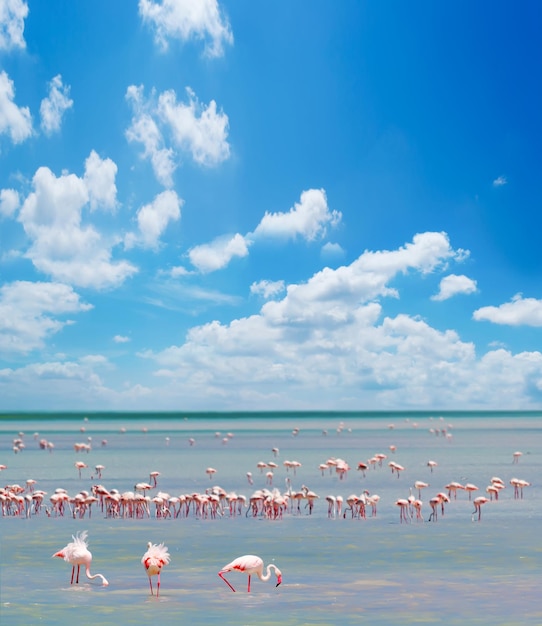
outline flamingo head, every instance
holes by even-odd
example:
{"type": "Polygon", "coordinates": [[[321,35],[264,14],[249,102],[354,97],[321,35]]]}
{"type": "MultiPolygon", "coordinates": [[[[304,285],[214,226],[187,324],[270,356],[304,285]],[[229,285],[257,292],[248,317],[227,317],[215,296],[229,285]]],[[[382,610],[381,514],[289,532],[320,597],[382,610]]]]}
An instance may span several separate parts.
{"type": "Polygon", "coordinates": [[[52,555],[52,558],[57,557],[61,558],[65,558],[64,552],[63,551],[59,551],[52,555]]]}
{"type": "Polygon", "coordinates": [[[277,570],[276,575],[277,573],[277,582],[276,587],[278,587],[282,582],[282,576],[281,572],[277,570]]]}

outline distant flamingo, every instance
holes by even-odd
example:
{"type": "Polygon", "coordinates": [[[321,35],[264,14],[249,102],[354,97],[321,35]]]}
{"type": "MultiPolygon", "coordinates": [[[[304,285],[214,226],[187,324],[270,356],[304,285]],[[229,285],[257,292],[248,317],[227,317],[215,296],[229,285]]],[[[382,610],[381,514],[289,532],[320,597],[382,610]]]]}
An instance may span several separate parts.
{"type": "Polygon", "coordinates": [[[474,521],[474,516],[477,512],[478,514],[478,521],[480,521],[481,517],[481,509],[482,505],[490,501],[489,498],[487,498],[483,496],[478,496],[480,497],[475,498],[473,502],[475,508],[472,514],[472,518],[474,521]]]}
{"type": "Polygon", "coordinates": [[[231,571],[239,571],[248,574],[248,586],[247,591],[250,592],[251,575],[256,574],[260,580],[265,582],[269,580],[271,575],[271,569],[274,569],[277,580],[277,587],[282,583],[282,575],[280,570],[273,564],[268,564],[266,570],[266,574],[263,575],[264,566],[263,561],[260,557],[253,555],[245,555],[235,559],[230,563],[224,566],[218,573],[219,577],[235,592],[234,588],[229,581],[225,578],[224,574],[231,571]]]}
{"type": "Polygon", "coordinates": [[[217,470],[211,467],[208,467],[205,471],[209,476],[209,477],[211,480],[214,474],[215,474],[217,470]]]}
{"type": "Polygon", "coordinates": [[[414,486],[418,491],[418,496],[420,500],[421,498],[421,489],[427,488],[430,485],[422,481],[415,481],[414,486]]]}
{"type": "Polygon", "coordinates": [[[143,556],[141,561],[148,575],[151,593],[153,596],[152,576],[157,575],[157,597],[159,596],[160,584],[160,574],[163,566],[170,563],[170,555],[167,548],[163,543],[155,544],[148,542],[147,546],[147,550],[143,556]]]}
{"type": "Polygon", "coordinates": [[[81,469],[89,467],[84,462],[78,461],[79,462],[75,462],[74,465],[78,470],[79,474],[79,478],[81,478],[81,469]]]}
{"type": "Polygon", "coordinates": [[[92,559],[92,555],[88,548],[88,544],[87,540],[88,532],[85,530],[72,537],[73,541],[69,543],[61,550],[51,556],[62,558],[72,565],[71,585],[74,581],[75,568],[77,565],[77,573],[75,583],[79,584],[79,578],[80,566],[84,565],[87,578],[92,579],[97,578],[101,578],[104,586],[108,586],[108,582],[102,574],[96,574],[92,575],[90,572],[90,566],[92,559]]]}
{"type": "Polygon", "coordinates": [[[408,514],[409,507],[409,503],[408,499],[401,498],[396,501],[395,504],[400,507],[400,522],[409,522],[410,518],[408,514]]]}
{"type": "Polygon", "coordinates": [[[464,485],[463,489],[469,492],[469,500],[473,499],[472,498],[472,492],[478,490],[478,487],[475,485],[471,483],[468,483],[464,485]]]}
{"type": "Polygon", "coordinates": [[[520,451],[517,451],[513,453],[513,463],[518,465],[520,457],[524,454],[520,451]]]}

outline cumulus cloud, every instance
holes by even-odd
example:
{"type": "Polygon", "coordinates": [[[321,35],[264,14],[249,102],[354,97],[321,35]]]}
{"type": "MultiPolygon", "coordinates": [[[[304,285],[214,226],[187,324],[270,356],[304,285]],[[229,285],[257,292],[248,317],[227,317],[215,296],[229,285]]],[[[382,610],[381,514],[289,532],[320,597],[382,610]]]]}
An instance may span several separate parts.
{"type": "Polygon", "coordinates": [[[19,195],[17,191],[12,189],[2,189],[0,192],[0,216],[8,217],[12,217],[15,213],[19,206],[20,202],[19,195]]]}
{"type": "Polygon", "coordinates": [[[268,299],[276,296],[285,291],[285,284],[283,280],[277,281],[260,280],[262,281],[254,282],[250,287],[250,292],[257,295],[261,295],[266,299],[268,299]]]}
{"type": "Polygon", "coordinates": [[[73,106],[73,100],[69,99],[70,87],[63,84],[61,75],[59,74],[52,79],[49,84],[49,95],[43,99],[40,106],[41,126],[45,133],[49,135],[59,131],[64,113],[73,106]]]}
{"type": "Polygon", "coordinates": [[[523,325],[528,326],[538,327],[542,326],[542,300],[531,298],[523,298],[522,294],[517,294],[510,302],[497,306],[487,306],[476,310],[473,314],[473,319],[480,321],[489,321],[497,324],[515,326],[519,326],[523,325]]]}
{"type": "Polygon", "coordinates": [[[83,303],[70,286],[58,283],[17,281],[12,283],[6,283],[0,287],[0,353],[27,353],[44,345],[45,339],[58,332],[66,325],[74,322],[70,320],[59,320],[60,316],[87,311],[93,306],[83,303]]]}
{"type": "Polygon", "coordinates": [[[85,169],[84,180],[88,191],[89,199],[89,203],[91,211],[100,207],[108,209],[114,209],[117,204],[116,196],[117,192],[115,181],[118,167],[110,158],[102,159],[93,149],[85,162],[85,169]]]}
{"type": "Polygon", "coordinates": [[[212,272],[224,268],[234,257],[241,258],[247,256],[250,243],[240,233],[233,236],[225,236],[217,238],[213,242],[196,246],[189,250],[188,255],[192,264],[202,273],[212,272]]]}
{"type": "Polygon", "coordinates": [[[143,22],[150,24],[154,31],[156,42],[163,50],[167,50],[169,39],[178,39],[185,42],[191,39],[203,40],[205,44],[205,54],[210,57],[219,57],[223,55],[225,44],[233,45],[233,35],[229,24],[226,18],[220,10],[217,0],[199,0],[195,3],[191,0],[163,0],[159,1],[149,0],[139,0],[139,13],[142,18],[143,22]]]}
{"type": "Polygon", "coordinates": [[[158,195],[152,203],[143,206],[137,213],[137,219],[139,231],[137,234],[132,233],[127,236],[125,242],[126,247],[128,248],[138,245],[144,248],[149,248],[154,249],[158,247],[160,238],[168,226],[170,222],[179,220],[181,216],[181,208],[183,201],[173,190],[166,190],[158,195]]]}
{"type": "Polygon", "coordinates": [[[440,281],[439,292],[430,298],[433,300],[440,301],[446,300],[458,294],[471,294],[476,292],[477,288],[477,282],[464,275],[456,275],[452,274],[445,277],[440,281]]]}
{"type": "Polygon", "coordinates": [[[212,100],[207,106],[201,104],[192,90],[187,88],[188,102],[177,102],[176,91],[170,90],[162,93],[157,97],[153,90],[147,100],[144,95],[144,87],[131,85],[127,90],[126,98],[132,105],[134,112],[130,126],[125,133],[128,141],[143,144],[143,158],[150,160],[157,180],[166,187],[172,187],[174,175],[181,154],[188,154],[199,165],[210,167],[218,165],[230,156],[230,148],[228,141],[228,116],[223,112],[218,110],[216,102],[212,100]]]}
{"type": "Polygon", "coordinates": [[[216,102],[212,99],[208,106],[201,105],[192,89],[187,87],[188,103],[177,103],[175,93],[172,89],[159,95],[157,112],[169,127],[174,143],[182,150],[191,154],[196,163],[206,166],[216,165],[229,158],[230,148],[227,140],[229,122],[228,117],[223,111],[218,111],[216,102]]]}
{"type": "MultiPolygon", "coordinates": [[[[116,261],[112,260],[112,249],[116,241],[106,241],[92,225],[83,223],[83,210],[93,198],[97,201],[112,200],[109,192],[101,195],[99,183],[100,175],[80,178],[73,174],[64,173],[57,178],[48,167],[39,167],[32,180],[33,190],[24,201],[18,217],[31,243],[26,255],[37,269],[59,281],[74,285],[101,289],[117,286],[138,270],[125,260],[116,261]]],[[[107,173],[111,173],[111,166],[105,163],[106,174],[103,179],[108,180],[107,173]]],[[[104,187],[111,191],[111,182],[104,187]]]]}
{"type": "Polygon", "coordinates": [[[162,133],[153,117],[153,106],[145,100],[143,86],[137,87],[133,85],[127,89],[126,98],[132,105],[135,113],[126,132],[127,141],[143,144],[143,158],[150,160],[156,178],[163,185],[170,188],[173,184],[173,175],[177,166],[175,160],[175,151],[171,148],[165,147],[164,140],[162,133]]]}
{"type": "Polygon", "coordinates": [[[25,49],[26,45],[24,38],[24,21],[28,14],[28,6],[24,0],[0,0],[0,50],[9,50],[17,48],[25,49]]]}
{"type": "Polygon", "coordinates": [[[302,192],[299,203],[295,203],[289,212],[281,212],[271,213],[267,211],[251,236],[255,238],[271,238],[294,239],[298,236],[309,241],[325,235],[328,226],[332,227],[339,223],[343,215],[338,211],[329,209],[324,189],[311,189],[302,192]]]}
{"type": "Polygon", "coordinates": [[[33,134],[31,113],[28,107],[18,107],[14,101],[15,92],[13,82],[4,70],[0,74],[0,135],[4,134],[8,135],[15,144],[21,143],[26,139],[33,134]]]}
{"type": "MultiPolygon", "coordinates": [[[[156,361],[158,368],[156,375],[176,383],[183,380],[183,395],[193,393],[194,399],[205,390],[207,402],[248,406],[266,405],[301,408],[314,405],[315,399],[336,407],[335,401],[361,403],[369,397],[383,406],[441,404],[451,377],[460,388],[468,380],[475,358],[474,344],[461,341],[456,332],[436,330],[423,321],[404,314],[393,317],[383,317],[382,299],[400,295],[389,284],[398,274],[425,273],[440,270],[450,262],[462,258],[464,251],[453,250],[445,233],[427,233],[417,234],[410,243],[390,251],[366,251],[350,265],[318,272],[305,283],[288,285],[283,299],[265,301],[258,314],[234,320],[227,325],[216,321],[190,329],[182,346],[173,345],[159,353],[145,352],[141,356],[156,361]],[[340,399],[335,394],[335,389],[340,390],[340,399]]],[[[253,283],[251,292],[278,296],[281,283],[253,283]]],[[[451,401],[452,391],[445,401],[451,401]]]]}

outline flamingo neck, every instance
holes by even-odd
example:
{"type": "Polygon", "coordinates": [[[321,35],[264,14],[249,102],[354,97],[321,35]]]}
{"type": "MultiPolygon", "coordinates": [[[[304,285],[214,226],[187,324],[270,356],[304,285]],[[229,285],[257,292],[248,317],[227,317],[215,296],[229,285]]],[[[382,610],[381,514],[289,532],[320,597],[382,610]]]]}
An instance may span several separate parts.
{"type": "Polygon", "coordinates": [[[265,575],[261,574],[259,574],[259,578],[264,582],[270,581],[269,580],[271,576],[271,569],[274,569],[276,572],[276,566],[273,564],[268,564],[266,569],[266,573],[265,575]]]}
{"type": "Polygon", "coordinates": [[[101,579],[104,586],[108,586],[109,584],[107,580],[104,576],[99,573],[97,573],[93,575],[90,573],[90,566],[86,565],[86,574],[87,578],[92,579],[99,578],[101,579]]]}

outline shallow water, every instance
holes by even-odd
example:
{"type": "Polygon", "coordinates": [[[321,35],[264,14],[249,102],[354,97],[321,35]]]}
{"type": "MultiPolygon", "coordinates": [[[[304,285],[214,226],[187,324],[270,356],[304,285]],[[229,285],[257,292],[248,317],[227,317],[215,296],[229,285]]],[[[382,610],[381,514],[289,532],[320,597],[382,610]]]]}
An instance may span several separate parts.
{"type": "Polygon", "coordinates": [[[539,417],[455,418],[450,422],[424,416],[392,419],[293,415],[268,420],[264,418],[108,419],[99,418],[0,420],[0,462],[8,466],[1,474],[2,485],[21,484],[31,477],[49,494],[61,486],[72,495],[97,483],[124,491],[149,478],[150,470],[160,471],[157,489],[176,495],[204,490],[215,484],[248,496],[262,487],[286,489],[286,477],[296,491],[303,483],[320,495],[312,515],[288,513],[280,520],[225,515],[216,519],[179,518],[109,519],[94,508],[91,518],[33,516],[0,518],[1,544],[0,587],[0,624],[146,624],[150,623],[233,624],[542,624],[542,540],[540,536],[541,515],[542,421],[539,417]],[[400,523],[396,499],[408,497],[415,479],[431,484],[422,495],[424,520],[430,516],[427,500],[452,480],[477,483],[482,495],[491,477],[498,475],[508,484],[498,500],[483,505],[481,522],[472,521],[473,506],[465,492],[449,503],[437,522],[400,523]],[[70,585],[71,566],[50,556],[71,540],[71,534],[87,528],[93,558],[92,571],[104,574],[111,584],[105,588],[96,580],[70,585]],[[246,576],[235,572],[227,576],[238,591],[234,594],[216,574],[223,565],[244,553],[254,553],[282,568],[283,585],[253,581],[251,594],[246,593],[246,576]],[[325,496],[359,494],[365,489],[381,496],[376,517],[328,519],[325,496]],[[172,561],[163,571],[160,597],[152,596],[140,560],[148,542],[166,542],[172,561]],[[317,468],[330,457],[342,457],[352,468],[345,479],[317,468]],[[389,458],[363,475],[354,468],[379,451],[389,458]],[[257,461],[277,461],[271,487],[256,466],[257,461]],[[514,475],[532,483],[516,501],[509,481],[514,475]],[[34,431],[56,444],[52,453],[39,449],[34,431]],[[91,439],[91,453],[74,453],[73,443],[91,439]],[[406,468],[397,479],[386,464],[391,458],[406,468]],[[23,430],[24,451],[14,454],[12,441],[23,430]],[[302,462],[295,475],[282,465],[285,459],[302,462]],[[105,466],[101,480],[90,477],[98,463],[105,466]],[[80,460],[88,464],[80,479],[74,462],[80,460]],[[204,471],[209,465],[218,469],[211,481],[204,471]],[[524,452],[517,465],[511,462],[515,450],[524,452]],[[429,458],[439,462],[432,474],[426,464],[429,458]],[[249,485],[245,474],[252,471],[254,485],[249,485]],[[443,427],[452,437],[434,434],[443,427]],[[281,449],[278,458],[271,451],[273,446],[281,449]]]}

